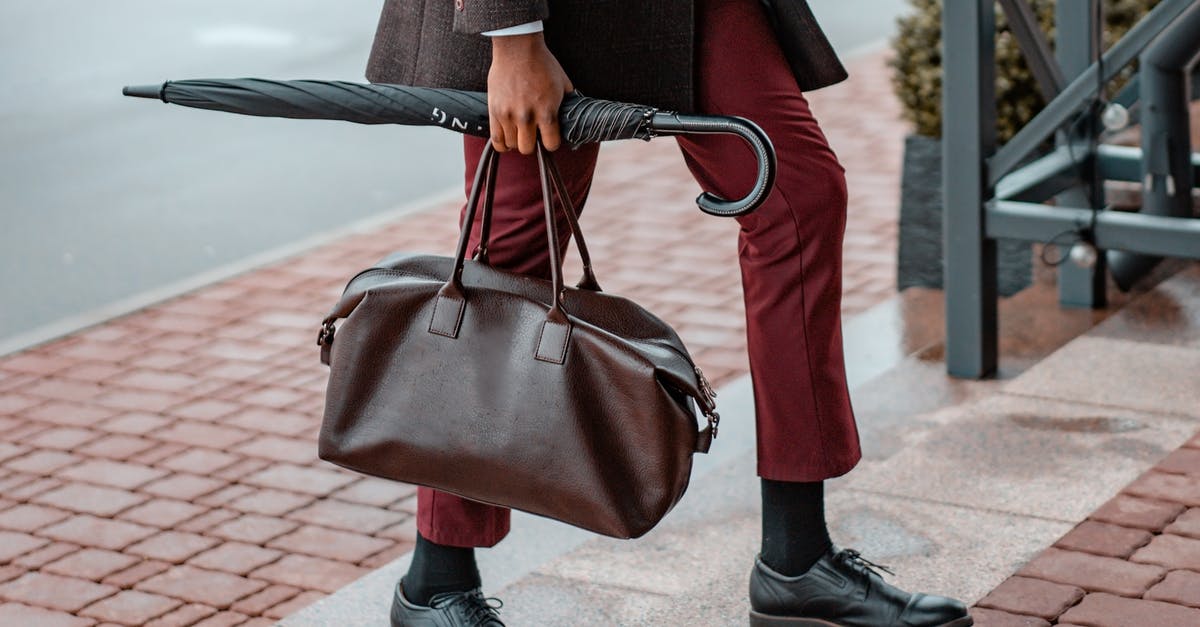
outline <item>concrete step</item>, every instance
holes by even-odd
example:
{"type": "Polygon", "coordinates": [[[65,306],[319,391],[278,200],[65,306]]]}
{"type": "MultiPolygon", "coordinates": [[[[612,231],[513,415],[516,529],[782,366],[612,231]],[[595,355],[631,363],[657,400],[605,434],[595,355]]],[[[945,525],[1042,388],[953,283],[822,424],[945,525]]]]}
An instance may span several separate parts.
{"type": "MultiPolygon", "coordinates": [[[[1112,313],[1058,309],[1052,288],[1038,285],[1004,302],[1001,311],[1004,359],[999,379],[975,382],[947,379],[941,361],[941,298],[939,292],[911,290],[845,323],[848,371],[866,458],[850,476],[829,482],[828,511],[834,540],[896,569],[896,584],[976,600],[1162,454],[1195,430],[1193,422],[1150,406],[1143,411],[1118,411],[1080,399],[1048,397],[1040,381],[1062,379],[1060,370],[1085,367],[1077,360],[1096,351],[1095,342],[1129,342],[1088,336],[1075,339],[1112,313]]],[[[697,456],[693,482],[686,497],[658,528],[635,542],[600,538],[551,521],[517,513],[512,535],[496,548],[479,552],[487,592],[505,599],[504,619],[511,625],[745,625],[745,584],[759,536],[758,484],[754,470],[753,395],[746,377],[721,390],[722,432],[709,456],[697,456]]],[[[392,586],[407,567],[407,555],[283,621],[282,625],[384,625],[392,586]]],[[[1171,282],[1140,298],[1161,299],[1164,290],[1187,291],[1171,282]]],[[[1166,347],[1152,344],[1143,360],[1166,347]]]]}

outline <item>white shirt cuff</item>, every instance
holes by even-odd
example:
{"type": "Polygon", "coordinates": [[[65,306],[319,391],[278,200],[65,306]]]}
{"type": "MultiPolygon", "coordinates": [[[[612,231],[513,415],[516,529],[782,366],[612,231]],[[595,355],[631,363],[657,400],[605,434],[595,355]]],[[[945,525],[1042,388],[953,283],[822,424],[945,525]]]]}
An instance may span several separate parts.
{"type": "Polygon", "coordinates": [[[523,35],[541,32],[544,30],[542,20],[535,21],[506,28],[483,32],[482,35],[491,37],[498,36],[506,36],[523,35]]]}

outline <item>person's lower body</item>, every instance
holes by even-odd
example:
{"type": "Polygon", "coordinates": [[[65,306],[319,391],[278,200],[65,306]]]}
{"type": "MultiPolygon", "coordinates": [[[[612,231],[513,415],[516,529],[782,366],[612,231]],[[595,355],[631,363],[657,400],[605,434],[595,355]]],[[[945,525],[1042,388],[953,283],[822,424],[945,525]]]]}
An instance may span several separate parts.
{"type": "MultiPolygon", "coordinates": [[[[697,4],[697,109],[705,113],[742,116],[757,122],[773,140],[779,157],[775,190],[757,211],[741,218],[738,244],[747,319],[747,338],[756,409],[758,470],[763,490],[763,548],[752,575],[751,592],[755,624],[859,624],[970,625],[961,604],[936,597],[910,595],[884,584],[856,552],[837,550],[830,541],[824,518],[823,481],[850,471],[862,456],[845,378],[840,319],[842,241],[847,213],[844,173],[800,91],[757,0],[700,0],[697,4]],[[804,610],[807,597],[830,594],[814,581],[855,581],[864,591],[857,602],[871,607],[838,607],[836,603],[804,610]]],[[[495,267],[548,278],[549,254],[545,246],[540,188],[536,158],[507,153],[501,157],[489,259],[495,267]]],[[[418,492],[418,559],[438,559],[438,548],[492,547],[509,532],[509,511],[422,487],[418,492]]],[[[725,136],[692,136],[677,139],[688,167],[702,188],[726,197],[739,197],[753,184],[753,154],[739,139],[725,136]]],[[[596,145],[556,151],[554,156],[578,208],[584,205],[598,154],[596,145]]],[[[411,570],[404,585],[418,605],[440,582],[420,581],[411,570]]],[[[487,140],[466,138],[465,152],[468,183],[487,140]]],[[[560,224],[564,249],[568,235],[565,224],[560,224]]],[[[446,579],[463,578],[461,571],[446,579]]]]}

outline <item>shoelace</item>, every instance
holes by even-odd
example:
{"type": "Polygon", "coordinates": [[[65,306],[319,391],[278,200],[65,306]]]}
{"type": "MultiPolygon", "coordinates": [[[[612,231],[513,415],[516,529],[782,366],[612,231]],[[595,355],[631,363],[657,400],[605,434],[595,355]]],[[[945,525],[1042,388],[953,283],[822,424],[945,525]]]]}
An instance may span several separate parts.
{"type": "Polygon", "coordinates": [[[885,572],[895,577],[895,573],[887,566],[875,563],[865,558],[858,551],[851,549],[845,549],[841,552],[851,564],[872,572],[882,578],[880,571],[885,572]]]}
{"type": "Polygon", "coordinates": [[[468,624],[472,627],[485,627],[489,625],[503,625],[499,618],[498,611],[503,607],[503,603],[500,599],[492,597],[484,597],[478,589],[472,591],[447,593],[436,595],[430,600],[430,606],[439,609],[448,608],[458,604],[462,604],[461,610],[468,624]]]}

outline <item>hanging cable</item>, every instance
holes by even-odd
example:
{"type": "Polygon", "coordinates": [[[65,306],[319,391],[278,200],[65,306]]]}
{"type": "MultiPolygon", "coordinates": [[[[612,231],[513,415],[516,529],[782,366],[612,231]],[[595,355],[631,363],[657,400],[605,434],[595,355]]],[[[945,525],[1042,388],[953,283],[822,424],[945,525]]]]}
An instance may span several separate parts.
{"type": "MultiPolygon", "coordinates": [[[[1093,266],[1097,258],[1095,243],[1095,230],[1101,205],[1105,204],[1105,193],[1099,177],[1099,171],[1093,162],[1088,172],[1090,179],[1087,192],[1091,213],[1087,225],[1078,225],[1074,228],[1060,232],[1044,242],[1038,258],[1049,267],[1058,267],[1068,259],[1072,259],[1079,265],[1086,267],[1093,266]],[[1074,236],[1069,249],[1052,261],[1047,255],[1048,248],[1054,247],[1057,251],[1064,244],[1063,237],[1074,236]]],[[[1099,2],[1092,2],[1093,45],[1096,52],[1096,91],[1091,103],[1078,114],[1067,127],[1066,144],[1069,158],[1074,164],[1079,162],[1075,154],[1075,141],[1079,134],[1079,126],[1086,121],[1088,127],[1086,131],[1089,143],[1099,136],[1098,115],[1105,107],[1106,102],[1103,55],[1103,26],[1099,2]]]]}

